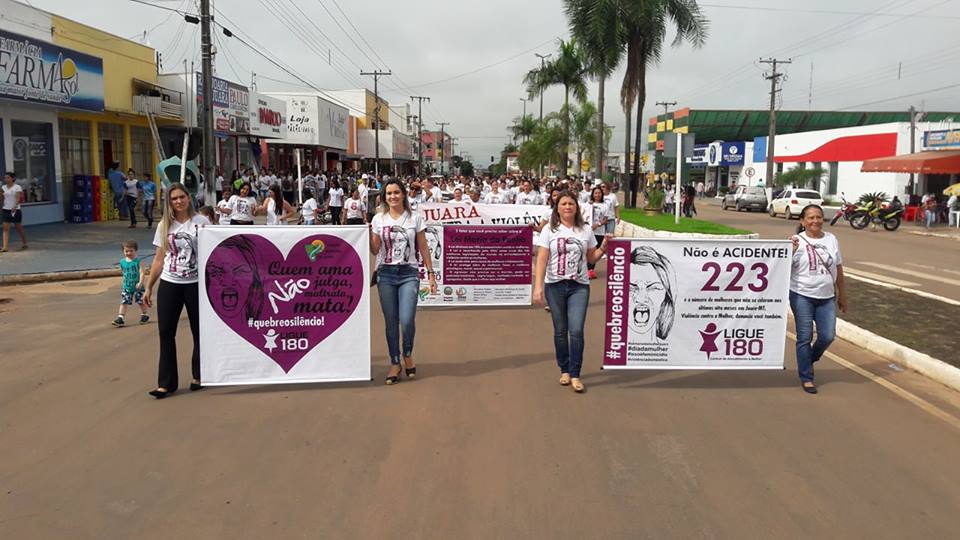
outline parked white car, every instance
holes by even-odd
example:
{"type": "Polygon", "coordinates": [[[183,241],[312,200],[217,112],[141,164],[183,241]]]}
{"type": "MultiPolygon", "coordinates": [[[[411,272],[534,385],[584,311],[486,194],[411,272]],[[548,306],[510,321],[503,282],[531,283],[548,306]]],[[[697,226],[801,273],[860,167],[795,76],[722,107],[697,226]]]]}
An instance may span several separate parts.
{"type": "Polygon", "coordinates": [[[781,193],[779,197],[773,199],[769,206],[769,215],[774,218],[779,214],[783,215],[785,219],[791,219],[794,217],[799,217],[801,210],[806,206],[810,204],[823,205],[823,199],[821,194],[816,191],[808,189],[787,189],[781,193]]]}

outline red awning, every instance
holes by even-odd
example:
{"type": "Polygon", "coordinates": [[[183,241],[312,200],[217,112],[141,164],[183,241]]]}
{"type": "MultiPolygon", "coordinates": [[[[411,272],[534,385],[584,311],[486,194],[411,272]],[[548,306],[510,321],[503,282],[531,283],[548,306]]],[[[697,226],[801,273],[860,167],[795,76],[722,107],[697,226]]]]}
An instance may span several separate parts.
{"type": "Polygon", "coordinates": [[[939,174],[960,174],[960,151],[927,151],[917,153],[865,160],[861,168],[861,172],[885,172],[939,174]]]}

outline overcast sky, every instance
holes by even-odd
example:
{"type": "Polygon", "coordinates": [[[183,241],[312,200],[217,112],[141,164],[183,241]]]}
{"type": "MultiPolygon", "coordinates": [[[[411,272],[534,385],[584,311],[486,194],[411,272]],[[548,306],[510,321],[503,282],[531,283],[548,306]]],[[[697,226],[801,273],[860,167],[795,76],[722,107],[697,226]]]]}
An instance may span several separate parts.
{"type": "MultiPolygon", "coordinates": [[[[215,0],[219,23],[255,41],[321,89],[374,88],[371,77],[359,77],[359,70],[392,69],[395,75],[381,79],[380,92],[393,104],[410,102],[409,95],[431,96],[424,108],[425,129],[440,121],[451,122],[446,129],[460,139],[458,147],[473,156],[474,162],[483,165],[507,143],[506,126],[523,111],[523,74],[540,63],[533,52],[553,53],[557,38],[569,36],[561,0],[488,0],[484,2],[418,0],[215,0]]],[[[700,3],[711,24],[704,48],[666,47],[661,65],[648,71],[644,119],[658,112],[655,101],[675,101],[693,108],[767,108],[769,83],[762,78],[767,67],[756,63],[760,57],[792,58],[782,97],[782,108],[808,110],[812,64],[813,110],[904,110],[912,104],[925,110],[960,111],[960,0],[809,0],[803,3],[781,0],[716,0],[700,3]],[[958,86],[936,92],[928,91],[952,85],[958,86]]],[[[163,54],[165,70],[178,69],[184,59],[196,61],[199,70],[198,26],[188,24],[175,14],[124,0],[29,0],[32,5],[125,37],[140,39],[146,30],[149,44],[163,54]]],[[[260,91],[298,89],[266,78],[292,81],[291,77],[235,40],[220,35],[216,75],[250,86],[251,71],[257,72],[260,91]]],[[[622,69],[607,84],[606,123],[615,125],[612,151],[623,151],[624,116],[618,100],[622,69]]],[[[197,13],[196,0],[147,0],[160,5],[197,13]]],[[[562,87],[547,91],[543,108],[548,112],[562,105],[562,87]]],[[[538,101],[527,103],[527,113],[540,111],[538,101]]],[[[596,84],[590,83],[590,98],[596,100],[596,84]]]]}

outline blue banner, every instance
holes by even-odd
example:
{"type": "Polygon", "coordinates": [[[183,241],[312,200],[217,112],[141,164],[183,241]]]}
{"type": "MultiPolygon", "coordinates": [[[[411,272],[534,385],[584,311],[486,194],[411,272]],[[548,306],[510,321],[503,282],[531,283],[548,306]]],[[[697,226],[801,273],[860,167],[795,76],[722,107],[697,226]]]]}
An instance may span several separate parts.
{"type": "Polygon", "coordinates": [[[940,130],[938,131],[929,131],[924,133],[924,147],[931,149],[960,149],[960,130],[940,130]]]}
{"type": "Polygon", "coordinates": [[[0,30],[0,98],[11,99],[90,111],[102,112],[104,108],[103,62],[100,58],[14,33],[0,30]]]}
{"type": "Polygon", "coordinates": [[[745,142],[724,142],[722,145],[722,149],[720,163],[721,166],[740,166],[744,164],[745,160],[744,154],[745,150],[745,142]]]}

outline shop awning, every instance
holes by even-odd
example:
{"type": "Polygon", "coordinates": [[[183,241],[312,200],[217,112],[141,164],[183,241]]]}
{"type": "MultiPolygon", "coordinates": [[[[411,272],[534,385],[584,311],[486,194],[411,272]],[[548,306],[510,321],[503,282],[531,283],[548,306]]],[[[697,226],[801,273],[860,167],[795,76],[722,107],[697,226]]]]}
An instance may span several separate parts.
{"type": "Polygon", "coordinates": [[[960,174],[960,151],[927,151],[916,153],[865,160],[861,168],[861,172],[885,172],[908,173],[941,174],[960,174]]]}

